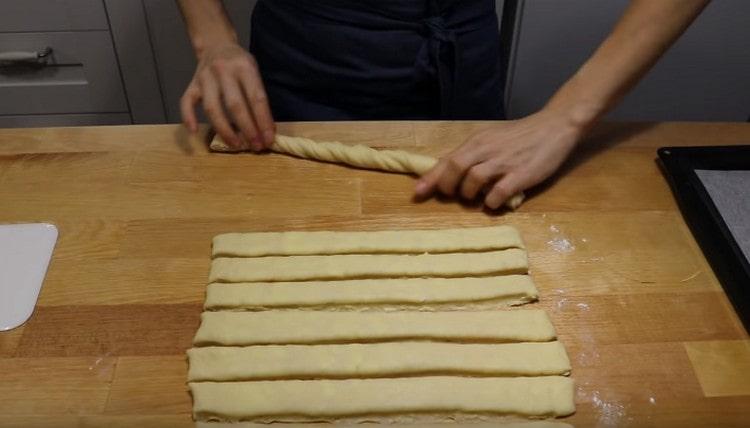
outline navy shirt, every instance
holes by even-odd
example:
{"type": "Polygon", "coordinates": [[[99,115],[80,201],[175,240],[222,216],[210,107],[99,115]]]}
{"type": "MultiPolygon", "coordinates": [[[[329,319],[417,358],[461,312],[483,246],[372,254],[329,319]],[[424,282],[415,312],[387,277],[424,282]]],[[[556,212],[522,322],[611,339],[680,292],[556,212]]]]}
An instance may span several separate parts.
{"type": "Polygon", "coordinates": [[[503,119],[503,76],[500,59],[500,38],[494,0],[259,0],[252,17],[251,51],[257,59],[275,121],[325,120],[462,119],[503,119]]]}

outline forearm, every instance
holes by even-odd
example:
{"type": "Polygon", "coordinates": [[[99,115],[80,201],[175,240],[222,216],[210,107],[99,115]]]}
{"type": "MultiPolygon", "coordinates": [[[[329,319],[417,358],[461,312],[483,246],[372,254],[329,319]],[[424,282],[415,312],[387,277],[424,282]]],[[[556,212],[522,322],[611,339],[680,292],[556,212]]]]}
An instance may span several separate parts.
{"type": "Polygon", "coordinates": [[[707,4],[709,0],[633,0],[622,16],[612,32],[586,62],[553,96],[545,107],[546,110],[559,112],[564,115],[572,127],[584,132],[619,101],[653,65],[658,59],[684,31],[707,4]]]}
{"type": "Polygon", "coordinates": [[[228,17],[220,0],[177,0],[186,23],[191,42],[197,57],[200,58],[205,50],[209,47],[229,43],[237,43],[237,35],[228,17]]]}

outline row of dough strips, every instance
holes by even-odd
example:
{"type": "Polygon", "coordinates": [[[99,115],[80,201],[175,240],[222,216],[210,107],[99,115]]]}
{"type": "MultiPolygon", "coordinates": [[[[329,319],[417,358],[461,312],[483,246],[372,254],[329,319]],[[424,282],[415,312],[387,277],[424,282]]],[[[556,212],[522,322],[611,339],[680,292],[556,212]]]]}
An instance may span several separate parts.
{"type": "Polygon", "coordinates": [[[188,382],[193,398],[193,417],[201,423],[227,422],[398,421],[542,418],[566,416],[574,412],[574,390],[569,359],[545,311],[516,307],[537,300],[538,292],[528,272],[527,253],[517,229],[507,226],[477,228],[362,232],[291,232],[222,234],[213,239],[211,271],[201,323],[189,352],[188,382]]]}

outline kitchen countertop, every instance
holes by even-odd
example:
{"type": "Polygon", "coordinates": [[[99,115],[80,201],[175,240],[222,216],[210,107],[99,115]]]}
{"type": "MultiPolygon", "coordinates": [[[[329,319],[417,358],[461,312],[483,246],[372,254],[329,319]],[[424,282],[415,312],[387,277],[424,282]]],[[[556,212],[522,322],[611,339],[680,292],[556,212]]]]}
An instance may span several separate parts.
{"type": "MultiPolygon", "coordinates": [[[[280,155],[208,154],[202,136],[190,137],[177,125],[0,130],[0,223],[48,221],[57,225],[61,234],[33,317],[22,327],[0,334],[0,426],[192,426],[184,355],[197,328],[209,267],[211,237],[224,231],[363,230],[476,226],[511,223],[520,229],[528,247],[532,274],[540,291],[541,302],[529,306],[547,309],[571,358],[577,389],[577,414],[563,420],[577,426],[747,426],[750,422],[750,340],[682,218],[669,188],[655,161],[658,146],[750,144],[750,123],[612,123],[599,126],[565,167],[566,173],[540,193],[532,195],[518,211],[499,216],[485,214],[479,206],[434,199],[417,205],[410,200],[414,178],[294,159],[280,155]]],[[[320,139],[398,148],[438,155],[461,143],[469,132],[487,126],[487,122],[279,123],[280,132],[320,139]]]]}

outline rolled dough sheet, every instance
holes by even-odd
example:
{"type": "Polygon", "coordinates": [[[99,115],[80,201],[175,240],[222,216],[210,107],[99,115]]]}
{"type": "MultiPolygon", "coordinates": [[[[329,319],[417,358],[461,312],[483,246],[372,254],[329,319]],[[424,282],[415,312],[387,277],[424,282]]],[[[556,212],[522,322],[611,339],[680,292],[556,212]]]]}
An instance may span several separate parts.
{"type": "Polygon", "coordinates": [[[300,344],[378,342],[415,339],[454,342],[539,342],[555,340],[555,330],[544,310],[507,310],[503,311],[433,312],[397,311],[393,312],[342,312],[324,311],[204,312],[201,317],[201,323],[193,342],[195,346],[222,345],[300,344]]]}
{"type": "Polygon", "coordinates": [[[332,306],[339,305],[365,306],[382,304],[399,305],[421,305],[476,302],[484,302],[488,301],[515,305],[537,300],[538,295],[537,290],[529,275],[510,275],[506,276],[470,278],[433,278],[385,279],[263,283],[213,283],[208,285],[204,309],[209,310],[242,309],[259,310],[274,308],[322,307],[328,309],[332,306]]]}
{"type": "Polygon", "coordinates": [[[466,344],[423,342],[408,342],[365,344],[325,345],[274,345],[239,347],[201,347],[188,350],[189,368],[188,381],[228,381],[251,380],[391,377],[429,375],[516,376],[560,375],[570,373],[571,367],[565,349],[559,341],[535,343],[483,344],[466,344]]]}
{"type": "Polygon", "coordinates": [[[483,276],[497,274],[525,274],[529,270],[526,252],[521,249],[509,249],[505,250],[476,253],[459,253],[408,255],[339,255],[317,256],[276,256],[249,258],[217,258],[213,260],[208,282],[249,282],[272,281],[291,281],[325,279],[350,279],[396,277],[440,277],[483,276]]]}
{"type": "Polygon", "coordinates": [[[510,226],[494,226],[490,227],[432,230],[376,231],[366,232],[338,232],[324,231],[300,232],[229,233],[216,236],[213,240],[213,257],[233,256],[248,257],[278,255],[317,255],[375,253],[436,253],[497,250],[512,248],[525,248],[517,230],[510,226]]]}
{"type": "Polygon", "coordinates": [[[494,378],[476,378],[437,376],[433,377],[376,379],[252,381],[248,382],[189,382],[194,401],[194,417],[198,420],[218,420],[245,421],[257,419],[276,420],[322,420],[344,416],[443,412],[489,414],[516,414],[534,416],[565,416],[574,412],[574,383],[570,378],[559,376],[494,378]]]}

